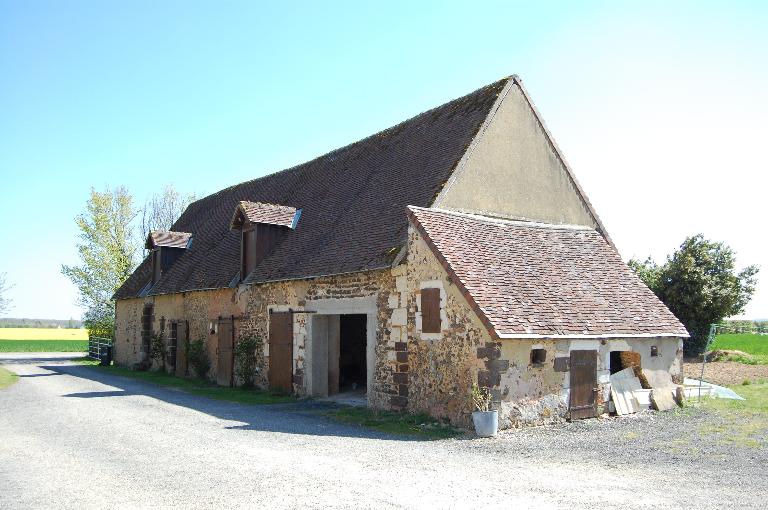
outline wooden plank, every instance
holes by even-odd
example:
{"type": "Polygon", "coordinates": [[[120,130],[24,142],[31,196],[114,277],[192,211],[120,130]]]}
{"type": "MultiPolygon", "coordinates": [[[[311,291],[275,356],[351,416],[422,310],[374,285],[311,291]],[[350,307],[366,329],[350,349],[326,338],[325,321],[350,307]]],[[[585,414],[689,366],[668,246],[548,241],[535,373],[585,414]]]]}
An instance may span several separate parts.
{"type": "Polygon", "coordinates": [[[631,367],[610,375],[611,391],[611,397],[615,404],[617,415],[621,415],[634,414],[640,410],[640,405],[634,395],[634,391],[642,389],[640,381],[634,374],[634,370],[631,367]]]}

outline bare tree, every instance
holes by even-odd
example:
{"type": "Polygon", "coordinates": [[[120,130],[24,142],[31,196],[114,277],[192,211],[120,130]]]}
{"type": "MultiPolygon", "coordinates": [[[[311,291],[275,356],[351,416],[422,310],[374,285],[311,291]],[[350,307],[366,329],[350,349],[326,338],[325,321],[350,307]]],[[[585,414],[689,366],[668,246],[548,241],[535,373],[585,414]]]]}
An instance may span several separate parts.
{"type": "Polygon", "coordinates": [[[146,239],[147,235],[152,231],[159,230],[170,230],[173,224],[181,215],[190,203],[195,200],[194,194],[182,195],[171,184],[165,186],[162,192],[154,195],[146,202],[141,215],[141,235],[142,239],[146,239]]]}
{"type": "Polygon", "coordinates": [[[10,310],[11,306],[11,300],[7,296],[7,292],[13,285],[8,284],[6,278],[6,274],[2,273],[0,276],[0,316],[10,310]]]}

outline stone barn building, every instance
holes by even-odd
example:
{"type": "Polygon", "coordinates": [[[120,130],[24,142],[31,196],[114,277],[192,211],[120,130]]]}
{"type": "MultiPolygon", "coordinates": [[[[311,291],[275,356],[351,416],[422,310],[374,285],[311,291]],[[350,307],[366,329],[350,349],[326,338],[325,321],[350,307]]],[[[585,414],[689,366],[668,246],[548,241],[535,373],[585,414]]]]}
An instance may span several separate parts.
{"type": "Polygon", "coordinates": [[[597,215],[551,137],[520,80],[513,75],[362,140],[295,167],[221,190],[190,205],[169,232],[152,232],[147,239],[148,256],[116,293],[115,360],[122,365],[147,364],[151,336],[162,333],[168,348],[166,368],[182,375],[190,372],[183,347],[188,340],[204,340],[212,367],[206,376],[225,386],[235,384],[233,346],[246,335],[258,338],[256,384],[316,398],[352,391],[374,408],[425,412],[465,425],[472,410],[468,394],[473,383],[491,388],[503,427],[598,415],[609,396],[609,374],[619,369],[619,351],[639,352],[643,367],[666,371],[679,380],[685,328],[623,263],[597,215]]]}

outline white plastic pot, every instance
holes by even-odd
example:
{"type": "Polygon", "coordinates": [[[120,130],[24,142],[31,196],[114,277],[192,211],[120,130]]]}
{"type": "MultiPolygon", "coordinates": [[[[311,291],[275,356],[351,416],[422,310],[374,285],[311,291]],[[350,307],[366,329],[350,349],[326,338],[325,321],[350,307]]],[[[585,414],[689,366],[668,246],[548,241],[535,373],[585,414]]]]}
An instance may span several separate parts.
{"type": "Polygon", "coordinates": [[[472,417],[476,433],[480,437],[495,437],[498,431],[498,410],[493,410],[491,411],[476,411],[472,413],[472,417]]]}

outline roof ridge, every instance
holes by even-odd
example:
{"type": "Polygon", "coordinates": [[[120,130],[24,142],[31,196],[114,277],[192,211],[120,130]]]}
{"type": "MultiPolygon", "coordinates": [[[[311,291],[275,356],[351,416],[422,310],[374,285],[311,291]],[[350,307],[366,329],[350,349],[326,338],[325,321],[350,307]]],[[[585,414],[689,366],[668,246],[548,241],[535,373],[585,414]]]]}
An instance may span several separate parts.
{"type": "Polygon", "coordinates": [[[596,231],[598,230],[590,226],[566,224],[554,224],[550,223],[511,219],[498,216],[484,215],[469,213],[446,209],[438,208],[427,208],[409,205],[408,208],[412,210],[419,210],[446,214],[491,223],[506,224],[534,228],[558,229],[567,230],[575,230],[596,231]]]}
{"type": "Polygon", "coordinates": [[[193,204],[224,193],[242,185],[251,183],[295,170],[311,163],[322,160],[342,151],[347,150],[356,145],[379,136],[381,136],[421,117],[426,116],[436,111],[457,103],[484,90],[492,88],[516,79],[518,75],[510,75],[487,85],[481,87],[469,93],[424,111],[413,116],[396,124],[332,150],[311,159],[301,162],[289,167],[229,186],[197,200],[193,204]]]}

